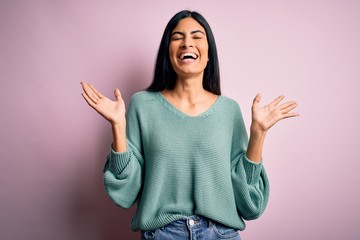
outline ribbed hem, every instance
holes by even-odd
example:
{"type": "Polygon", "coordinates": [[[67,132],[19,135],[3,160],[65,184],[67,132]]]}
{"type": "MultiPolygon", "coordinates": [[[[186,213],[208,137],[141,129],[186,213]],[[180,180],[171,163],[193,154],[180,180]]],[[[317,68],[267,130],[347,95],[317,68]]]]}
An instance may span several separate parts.
{"type": "Polygon", "coordinates": [[[109,169],[112,173],[116,174],[120,174],[127,165],[129,162],[131,158],[131,152],[129,148],[129,146],[127,146],[127,151],[121,153],[114,151],[114,150],[111,144],[111,149],[109,154],[109,169]]]}
{"type": "MultiPolygon", "coordinates": [[[[183,212],[185,213],[161,213],[155,217],[155,218],[148,222],[143,224],[141,224],[134,219],[131,223],[131,230],[134,231],[145,231],[157,229],[162,227],[174,221],[197,215],[198,216],[204,217],[217,222],[221,222],[215,218],[210,217],[206,214],[196,213],[187,213],[183,212]]],[[[239,230],[241,231],[245,229],[245,224],[242,219],[240,219],[235,223],[239,223],[234,225],[229,225],[229,226],[239,230]]]]}
{"type": "Polygon", "coordinates": [[[144,231],[156,229],[164,226],[172,222],[192,215],[191,213],[160,213],[160,214],[156,216],[156,217],[145,223],[141,223],[137,221],[134,218],[131,224],[131,229],[134,231],[144,231]]]}
{"type": "Polygon", "coordinates": [[[248,159],[246,155],[244,155],[244,158],[243,163],[246,174],[247,182],[250,185],[254,185],[259,182],[261,172],[262,170],[262,159],[260,163],[258,163],[254,162],[248,159]]]}

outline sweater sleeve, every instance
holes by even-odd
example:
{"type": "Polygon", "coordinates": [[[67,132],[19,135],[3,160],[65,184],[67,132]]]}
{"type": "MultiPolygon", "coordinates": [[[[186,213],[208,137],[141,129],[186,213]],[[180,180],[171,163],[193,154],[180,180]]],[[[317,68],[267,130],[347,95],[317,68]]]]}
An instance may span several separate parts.
{"type": "Polygon", "coordinates": [[[240,215],[246,220],[250,220],[258,218],[264,211],[268,201],[269,193],[269,182],[264,168],[262,163],[257,163],[253,162],[247,158],[246,153],[248,138],[241,112],[238,104],[235,112],[232,150],[231,175],[237,209],[240,215]]]}
{"type": "Polygon", "coordinates": [[[131,207],[136,201],[140,191],[142,182],[143,159],[140,129],[137,107],[136,101],[132,98],[129,105],[126,118],[127,118],[127,148],[126,152],[120,153],[116,152],[111,148],[106,158],[106,162],[103,170],[104,172],[104,183],[106,192],[116,205],[125,208],[131,207]]]}

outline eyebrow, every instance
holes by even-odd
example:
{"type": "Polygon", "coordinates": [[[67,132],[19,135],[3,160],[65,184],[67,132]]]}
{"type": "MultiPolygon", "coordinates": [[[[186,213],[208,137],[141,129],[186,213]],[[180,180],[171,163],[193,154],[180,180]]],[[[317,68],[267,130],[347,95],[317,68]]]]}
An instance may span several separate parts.
{"type": "MultiPolygon", "coordinates": [[[[206,34],[202,31],[200,30],[194,30],[193,32],[192,30],[190,34],[200,33],[204,35],[206,34]]],[[[185,35],[184,33],[179,31],[176,31],[172,33],[171,36],[176,35],[174,34],[185,35]]]]}

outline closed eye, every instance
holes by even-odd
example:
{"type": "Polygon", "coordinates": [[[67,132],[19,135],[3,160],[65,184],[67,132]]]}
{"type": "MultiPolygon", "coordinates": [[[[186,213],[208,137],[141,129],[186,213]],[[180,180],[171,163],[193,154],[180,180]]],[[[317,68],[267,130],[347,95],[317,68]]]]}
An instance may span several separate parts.
{"type": "Polygon", "coordinates": [[[191,33],[194,39],[201,39],[205,36],[207,35],[202,31],[200,30],[194,30],[196,31],[192,31],[191,33]]]}
{"type": "Polygon", "coordinates": [[[202,39],[204,37],[200,36],[193,36],[193,39],[202,39]]]}
{"type": "MultiPolygon", "coordinates": [[[[190,33],[193,39],[203,39],[204,35],[205,37],[206,35],[203,31],[199,30],[195,30],[190,33]]],[[[176,31],[171,34],[171,40],[175,40],[174,41],[183,39],[185,36],[184,32],[176,31]]]]}
{"type": "Polygon", "coordinates": [[[179,40],[183,39],[184,35],[183,33],[179,32],[173,32],[171,35],[171,40],[179,40]]]}
{"type": "Polygon", "coordinates": [[[170,39],[174,41],[183,39],[183,37],[173,37],[170,39]]]}

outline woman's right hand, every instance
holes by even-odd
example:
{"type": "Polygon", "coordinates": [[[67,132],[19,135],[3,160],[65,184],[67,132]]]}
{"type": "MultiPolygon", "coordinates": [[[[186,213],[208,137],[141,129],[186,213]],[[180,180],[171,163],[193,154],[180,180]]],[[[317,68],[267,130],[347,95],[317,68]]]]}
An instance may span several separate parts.
{"type": "Polygon", "coordinates": [[[113,125],[122,125],[126,122],[125,117],[125,113],[126,111],[124,102],[121,96],[120,90],[117,87],[114,91],[114,94],[117,101],[113,101],[108,98],[104,96],[92,85],[87,83],[81,82],[82,87],[84,91],[82,95],[87,103],[102,116],[107,120],[113,125]]]}

